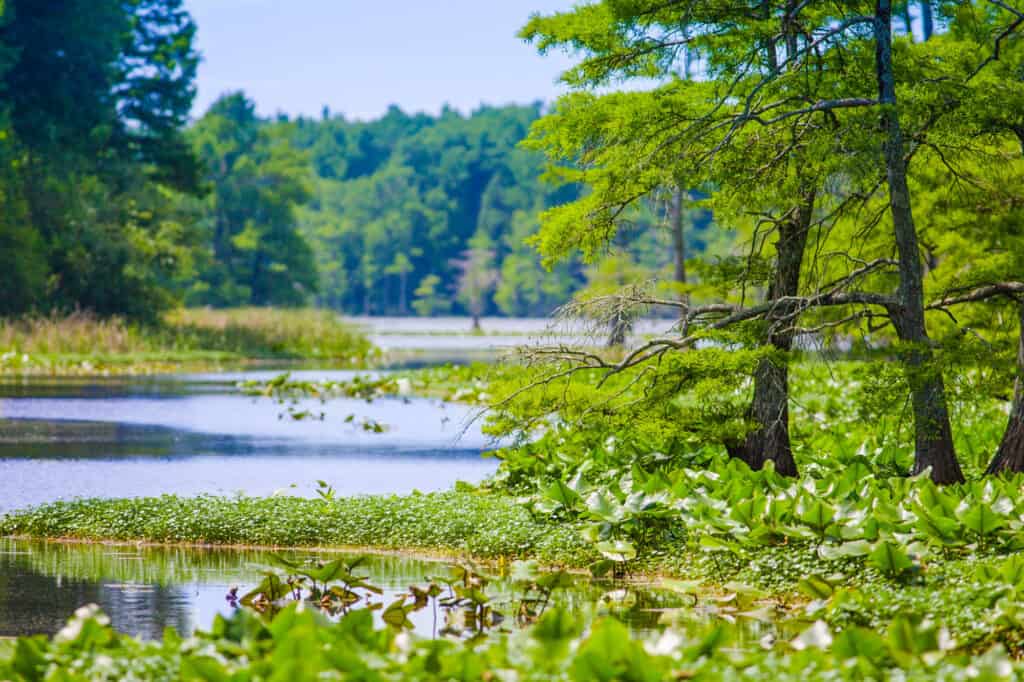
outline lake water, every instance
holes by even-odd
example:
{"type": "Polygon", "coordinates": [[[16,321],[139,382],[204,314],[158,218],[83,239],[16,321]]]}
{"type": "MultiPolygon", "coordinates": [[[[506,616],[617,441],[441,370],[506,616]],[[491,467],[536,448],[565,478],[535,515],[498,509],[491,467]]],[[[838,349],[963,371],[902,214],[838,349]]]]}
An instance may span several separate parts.
{"type": "MultiPolygon", "coordinates": [[[[312,495],[317,478],[328,481],[342,495],[428,491],[450,488],[456,480],[479,481],[492,472],[497,464],[479,456],[488,443],[473,420],[474,409],[432,400],[335,400],[323,405],[313,399],[297,407],[325,413],[323,420],[292,420],[272,399],[243,396],[235,389],[235,381],[266,378],[277,373],[263,371],[215,375],[0,383],[0,512],[60,499],[208,493],[266,495],[285,489],[291,494],[312,495]],[[344,419],[350,414],[386,425],[385,433],[370,433],[344,419]]],[[[345,378],[350,372],[294,372],[296,378],[345,378]]]]}
{"type": "MultiPolygon", "coordinates": [[[[226,598],[231,587],[239,587],[239,595],[256,586],[269,566],[270,555],[265,551],[218,548],[146,547],[25,541],[0,539],[0,637],[56,632],[81,604],[99,603],[119,631],[149,639],[158,639],[167,626],[184,635],[209,627],[218,614],[228,615],[235,609],[226,598]]],[[[555,592],[551,602],[589,616],[613,613],[637,633],[655,631],[664,613],[683,613],[685,622],[699,627],[712,618],[717,607],[712,603],[694,605],[690,597],[680,595],[653,583],[615,584],[578,578],[571,587],[555,592]]],[[[368,575],[370,583],[382,589],[384,594],[373,599],[386,605],[417,583],[421,585],[436,577],[448,575],[450,567],[443,563],[407,557],[370,555],[357,572],[368,575]]],[[[512,616],[523,594],[522,588],[496,574],[486,589],[495,610],[512,616]]],[[[776,636],[785,625],[766,619],[742,619],[742,642],[753,646],[765,635],[776,636]]],[[[428,608],[409,615],[419,636],[434,636],[444,625],[444,612],[428,608]]],[[[328,559],[345,555],[299,551],[286,553],[291,560],[328,559]]]]}

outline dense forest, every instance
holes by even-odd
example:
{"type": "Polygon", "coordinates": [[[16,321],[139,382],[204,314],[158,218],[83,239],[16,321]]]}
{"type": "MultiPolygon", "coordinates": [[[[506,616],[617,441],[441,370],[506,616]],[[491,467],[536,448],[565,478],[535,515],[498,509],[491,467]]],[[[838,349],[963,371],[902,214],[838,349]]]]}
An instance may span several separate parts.
{"type": "Polygon", "coordinates": [[[190,272],[196,236],[194,220],[182,212],[181,196],[201,194],[202,174],[184,130],[192,103],[198,56],[193,45],[196,27],[179,0],[72,0],[56,3],[41,0],[0,1],[0,291],[0,313],[15,313],[43,309],[88,309],[100,313],[147,317],[172,304],[176,282],[190,272]]]}
{"type": "MultiPolygon", "coordinates": [[[[670,202],[651,199],[631,212],[601,264],[585,265],[577,257],[542,267],[532,242],[541,212],[580,197],[580,185],[546,171],[544,154],[520,146],[544,105],[482,107],[468,115],[446,108],[439,115],[409,114],[394,106],[376,121],[351,121],[326,109],[320,119],[258,116],[256,104],[240,92],[224,94],[197,120],[189,122],[198,56],[194,43],[196,27],[179,1],[132,0],[58,3],[7,0],[0,23],[0,251],[4,313],[80,309],[145,318],[178,303],[215,306],[316,304],[349,313],[410,315],[461,314],[546,315],[581,288],[672,268],[674,250],[666,219],[670,202]]],[[[687,212],[689,254],[702,251],[710,214],[696,208],[687,212]]]]}

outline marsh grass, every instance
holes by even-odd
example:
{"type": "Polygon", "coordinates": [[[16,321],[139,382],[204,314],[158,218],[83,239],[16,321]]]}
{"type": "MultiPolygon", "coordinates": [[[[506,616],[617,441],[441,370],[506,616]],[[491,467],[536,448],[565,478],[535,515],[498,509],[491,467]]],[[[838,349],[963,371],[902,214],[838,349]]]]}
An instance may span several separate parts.
{"type": "Polygon", "coordinates": [[[319,360],[338,366],[362,366],[375,354],[374,348],[359,330],[341,321],[334,313],[310,309],[294,310],[262,308],[239,308],[226,310],[184,309],[171,312],[157,325],[144,325],[117,318],[99,318],[87,312],[0,320],[0,371],[57,371],[74,368],[113,368],[147,364],[165,369],[177,362],[195,363],[250,359],[319,360]]]}

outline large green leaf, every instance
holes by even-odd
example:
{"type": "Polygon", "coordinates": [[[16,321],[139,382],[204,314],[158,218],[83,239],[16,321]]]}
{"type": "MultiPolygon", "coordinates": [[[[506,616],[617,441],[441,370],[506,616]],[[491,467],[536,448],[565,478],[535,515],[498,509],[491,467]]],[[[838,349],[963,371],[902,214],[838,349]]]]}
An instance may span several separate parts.
{"type": "Polygon", "coordinates": [[[876,544],[869,556],[869,563],[887,575],[896,576],[901,574],[913,565],[906,551],[901,545],[889,540],[882,540],[876,544]]]}
{"type": "Polygon", "coordinates": [[[989,503],[979,502],[969,507],[961,518],[965,527],[982,537],[991,535],[1006,525],[1006,519],[994,511],[989,503]]]}
{"type": "Polygon", "coordinates": [[[592,493],[586,500],[586,507],[590,514],[606,522],[614,524],[620,523],[624,518],[624,509],[612,495],[606,491],[600,490],[592,493]]]}
{"type": "Polygon", "coordinates": [[[385,623],[397,629],[410,629],[414,626],[407,616],[411,609],[405,605],[406,595],[404,595],[394,601],[385,608],[382,613],[382,618],[385,623]]]}
{"type": "Polygon", "coordinates": [[[871,630],[858,627],[849,627],[835,637],[832,647],[832,651],[840,659],[863,658],[875,663],[882,662],[887,657],[888,649],[884,638],[871,630]]]}
{"type": "Polygon", "coordinates": [[[544,492],[544,496],[550,501],[567,509],[572,509],[581,499],[578,493],[562,481],[556,479],[544,492]]]}
{"type": "Polygon", "coordinates": [[[814,575],[810,575],[801,579],[797,584],[797,588],[812,599],[826,599],[832,596],[835,590],[834,586],[830,582],[819,576],[814,575]]]}
{"type": "Polygon", "coordinates": [[[871,552],[872,544],[865,540],[854,540],[836,545],[822,545],[818,550],[819,555],[826,560],[833,560],[853,557],[866,556],[871,552]]]}
{"type": "Polygon", "coordinates": [[[797,513],[799,520],[819,534],[823,533],[835,518],[836,510],[834,507],[818,498],[809,498],[805,497],[797,507],[797,513]]]}
{"type": "Polygon", "coordinates": [[[616,540],[598,543],[596,546],[597,550],[606,558],[613,561],[620,562],[630,561],[636,558],[636,550],[633,544],[624,540],[616,540]]]}

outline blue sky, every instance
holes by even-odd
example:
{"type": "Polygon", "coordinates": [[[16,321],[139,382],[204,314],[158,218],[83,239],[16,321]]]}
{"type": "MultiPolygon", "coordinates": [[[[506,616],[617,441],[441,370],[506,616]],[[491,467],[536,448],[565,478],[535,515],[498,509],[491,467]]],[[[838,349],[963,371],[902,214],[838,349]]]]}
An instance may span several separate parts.
{"type": "Polygon", "coordinates": [[[570,62],[562,53],[542,57],[514,35],[534,11],[546,13],[572,7],[572,0],[185,0],[199,27],[198,42],[205,61],[200,67],[195,115],[201,114],[222,92],[241,89],[256,101],[260,112],[318,115],[323,105],[350,118],[365,119],[381,115],[392,102],[409,111],[437,112],[445,103],[466,112],[482,103],[495,104],[552,100],[563,88],[555,83],[558,75],[570,62]]]}

